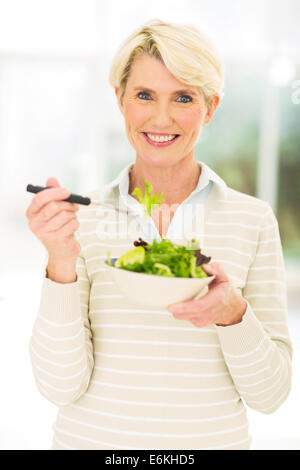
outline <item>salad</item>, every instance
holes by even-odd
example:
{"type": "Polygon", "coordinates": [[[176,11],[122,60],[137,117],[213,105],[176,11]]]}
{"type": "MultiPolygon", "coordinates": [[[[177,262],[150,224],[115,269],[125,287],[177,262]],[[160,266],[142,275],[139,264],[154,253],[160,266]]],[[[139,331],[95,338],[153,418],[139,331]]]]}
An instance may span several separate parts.
{"type": "Polygon", "coordinates": [[[131,194],[133,195],[137,195],[140,202],[144,210],[144,216],[145,220],[148,216],[150,216],[153,209],[152,206],[155,205],[160,206],[160,203],[164,202],[163,193],[163,192],[159,195],[158,196],[158,191],[155,195],[151,196],[151,193],[153,188],[150,182],[146,181],[144,182],[145,188],[144,196],[143,196],[140,188],[136,187],[131,194]]]}
{"type": "Polygon", "coordinates": [[[212,257],[207,257],[201,253],[198,240],[194,239],[188,242],[186,246],[176,244],[164,237],[160,243],[154,239],[152,244],[149,244],[140,238],[133,243],[135,247],[120,257],[112,264],[110,252],[107,253],[107,261],[108,265],[118,268],[141,273],[171,277],[198,278],[208,277],[207,273],[200,266],[209,262],[212,257]]]}
{"type": "MultiPolygon", "coordinates": [[[[195,239],[188,241],[186,246],[175,244],[171,241],[163,237],[161,242],[157,242],[154,238],[152,245],[141,239],[133,242],[135,247],[120,257],[112,264],[110,252],[107,253],[107,261],[108,265],[118,268],[136,272],[169,277],[200,278],[208,277],[206,273],[201,267],[201,265],[209,262],[212,257],[207,257],[201,253],[199,246],[199,241],[195,239]]],[[[153,188],[150,182],[144,181],[145,191],[143,196],[140,188],[135,188],[131,195],[137,195],[144,210],[144,219],[151,215],[153,205],[160,206],[160,202],[164,202],[163,193],[150,196],[153,188]]]]}

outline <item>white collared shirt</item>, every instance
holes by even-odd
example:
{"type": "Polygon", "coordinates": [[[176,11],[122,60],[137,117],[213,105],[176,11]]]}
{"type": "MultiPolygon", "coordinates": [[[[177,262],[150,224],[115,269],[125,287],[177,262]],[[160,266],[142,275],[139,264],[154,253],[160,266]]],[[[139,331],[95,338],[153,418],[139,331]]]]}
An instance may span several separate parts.
{"type": "MultiPolygon", "coordinates": [[[[227,193],[227,186],[223,179],[221,178],[209,167],[205,163],[197,161],[201,169],[201,173],[196,187],[191,193],[177,208],[168,228],[165,238],[177,243],[184,238],[193,238],[194,232],[188,231],[191,229],[190,222],[195,214],[197,216],[198,221],[197,230],[198,238],[203,231],[204,215],[204,204],[214,184],[219,186],[225,198],[227,193]]],[[[128,193],[129,189],[129,174],[135,162],[130,162],[120,173],[114,180],[106,185],[100,196],[100,200],[104,201],[106,195],[113,187],[118,187],[119,191],[119,195],[124,205],[137,213],[136,217],[141,229],[147,241],[151,244],[155,237],[157,241],[161,241],[161,237],[151,216],[145,219],[143,209],[140,203],[132,196],[128,193]]]]}

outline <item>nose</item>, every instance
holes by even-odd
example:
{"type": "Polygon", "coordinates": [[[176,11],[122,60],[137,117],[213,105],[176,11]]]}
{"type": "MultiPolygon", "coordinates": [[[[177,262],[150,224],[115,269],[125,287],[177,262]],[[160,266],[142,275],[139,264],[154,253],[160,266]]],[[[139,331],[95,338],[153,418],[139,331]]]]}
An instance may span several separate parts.
{"type": "Polygon", "coordinates": [[[162,133],[164,129],[170,129],[171,125],[174,123],[174,119],[171,107],[169,103],[161,101],[156,103],[153,110],[153,124],[155,125],[155,129],[160,129],[162,133]]]}

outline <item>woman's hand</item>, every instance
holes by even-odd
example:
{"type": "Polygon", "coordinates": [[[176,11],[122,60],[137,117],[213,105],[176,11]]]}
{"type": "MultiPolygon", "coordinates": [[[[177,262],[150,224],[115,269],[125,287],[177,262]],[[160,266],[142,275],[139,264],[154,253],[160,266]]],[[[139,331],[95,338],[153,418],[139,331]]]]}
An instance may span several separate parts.
{"type": "Polygon", "coordinates": [[[27,217],[30,229],[46,248],[51,258],[64,261],[76,260],[80,253],[80,247],[78,243],[74,238],[74,232],[79,228],[79,223],[76,217],[76,211],[79,209],[77,204],[64,201],[71,193],[67,189],[64,195],[64,188],[61,188],[58,182],[55,178],[48,178],[46,185],[49,189],[37,193],[31,202],[26,212],[27,217]]]}
{"type": "Polygon", "coordinates": [[[209,292],[201,298],[196,300],[192,300],[170,305],[168,309],[176,319],[186,320],[191,322],[197,327],[202,327],[214,324],[218,326],[229,326],[241,322],[244,314],[247,308],[247,302],[236,290],[229,279],[220,263],[216,262],[205,264],[201,266],[207,274],[215,275],[214,279],[208,286],[209,292]]]}

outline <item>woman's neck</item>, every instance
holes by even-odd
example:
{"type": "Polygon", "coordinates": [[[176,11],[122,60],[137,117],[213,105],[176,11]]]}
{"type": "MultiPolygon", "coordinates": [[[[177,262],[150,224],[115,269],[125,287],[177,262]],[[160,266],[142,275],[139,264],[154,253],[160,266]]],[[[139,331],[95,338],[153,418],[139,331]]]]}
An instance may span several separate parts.
{"type": "MultiPolygon", "coordinates": [[[[169,205],[176,204],[181,204],[191,193],[196,188],[201,172],[201,168],[194,159],[187,162],[185,161],[181,161],[177,164],[167,168],[155,167],[137,159],[130,172],[129,177],[129,194],[131,194],[136,187],[140,188],[144,195],[144,181],[149,181],[153,187],[152,194],[164,192],[164,203],[169,205]]],[[[134,197],[138,200],[137,196],[132,196],[134,197]]]]}

